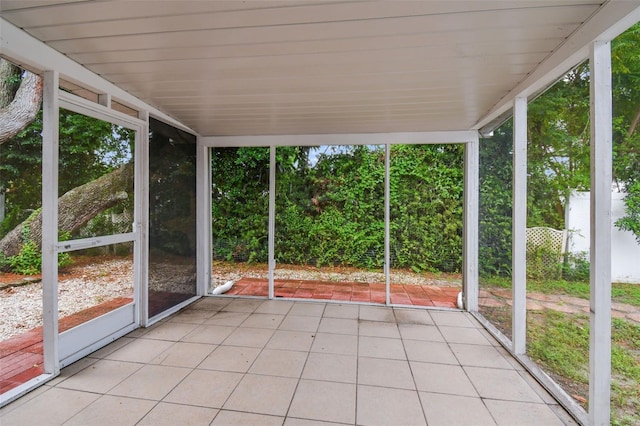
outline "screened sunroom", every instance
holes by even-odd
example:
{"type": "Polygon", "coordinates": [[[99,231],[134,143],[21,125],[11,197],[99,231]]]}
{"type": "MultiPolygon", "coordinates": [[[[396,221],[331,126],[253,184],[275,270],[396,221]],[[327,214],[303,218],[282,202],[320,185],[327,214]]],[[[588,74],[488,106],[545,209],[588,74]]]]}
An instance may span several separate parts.
{"type": "MultiPolygon", "coordinates": [[[[0,243],[2,338],[0,343],[2,424],[199,424],[301,424],[312,421],[348,424],[604,424],[637,421],[637,399],[613,406],[624,379],[612,374],[612,326],[640,327],[639,307],[621,302],[612,307],[612,185],[619,177],[614,148],[614,126],[611,43],[640,20],[640,1],[578,0],[441,2],[431,1],[261,1],[3,0],[0,4],[0,60],[12,70],[15,100],[33,77],[34,117],[0,144],[0,243]],[[587,179],[562,190],[590,190],[590,205],[586,212],[588,252],[568,252],[578,233],[566,229],[567,196],[542,195],[556,216],[531,208],[536,180],[560,175],[553,167],[572,164],[578,140],[587,179]],[[586,361],[576,376],[554,370],[538,352],[551,337],[551,320],[578,324],[586,361]],[[560,280],[587,290],[587,297],[540,294],[541,283],[560,280]],[[532,134],[531,125],[555,106],[557,128],[532,134]],[[580,117],[581,132],[565,124],[567,110],[580,117]],[[559,102],[552,95],[576,87],[559,102]]],[[[2,130],[17,121],[10,101],[1,101],[2,130]]]]}

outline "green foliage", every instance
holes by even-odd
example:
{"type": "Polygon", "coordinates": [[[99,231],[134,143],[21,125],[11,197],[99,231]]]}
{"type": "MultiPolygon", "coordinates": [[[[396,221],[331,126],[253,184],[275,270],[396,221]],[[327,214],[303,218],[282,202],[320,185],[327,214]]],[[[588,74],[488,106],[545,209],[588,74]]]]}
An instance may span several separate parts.
{"type": "MultiPolygon", "coordinates": [[[[529,104],[528,115],[528,184],[529,198],[528,226],[548,226],[558,229],[564,229],[565,203],[572,191],[588,191],[590,184],[589,72],[587,63],[583,63],[568,73],[542,95],[529,104]]],[[[613,133],[613,177],[617,186],[629,189],[640,180],[640,132],[638,128],[640,113],[640,23],[635,25],[615,39],[612,43],[613,133]]],[[[631,212],[619,224],[631,229],[640,229],[640,219],[631,212]]]]}
{"type": "Polygon", "coordinates": [[[390,197],[391,215],[391,246],[394,257],[393,265],[397,267],[409,267],[416,271],[426,271],[459,272],[462,267],[463,159],[463,145],[398,145],[391,148],[391,193],[390,197]]]}
{"type": "Polygon", "coordinates": [[[568,254],[562,266],[562,276],[566,281],[583,282],[588,282],[590,275],[590,263],[587,259],[585,253],[575,255],[573,254],[568,254]]]}
{"type": "Polygon", "coordinates": [[[81,238],[85,238],[103,235],[112,235],[122,233],[131,232],[132,228],[134,207],[133,204],[133,194],[129,194],[128,198],[119,202],[113,207],[107,209],[93,218],[81,229],[77,233],[77,237],[81,238]]]}
{"type": "Polygon", "coordinates": [[[7,271],[11,269],[10,261],[4,253],[0,252],[0,271],[7,271]]]}
{"type": "MultiPolygon", "coordinates": [[[[566,201],[573,191],[588,191],[590,184],[589,66],[584,62],[568,73],[544,93],[528,105],[528,174],[527,227],[546,226],[564,230],[566,201]]],[[[640,134],[638,127],[640,112],[640,23],[635,25],[612,42],[612,52],[614,123],[613,142],[613,172],[616,183],[628,191],[626,216],[617,222],[618,227],[640,233],[640,196],[634,195],[640,193],[636,182],[640,182],[640,134]]],[[[510,121],[496,130],[492,138],[482,140],[480,146],[480,198],[479,269],[483,276],[494,275],[509,276],[511,268],[511,200],[512,130],[510,121]]],[[[588,264],[570,259],[562,271],[568,279],[582,279],[587,276],[588,264]]],[[[531,257],[534,263],[542,263],[543,253],[531,257]]],[[[555,277],[558,273],[554,265],[549,272],[555,277]]]]}
{"type": "Polygon", "coordinates": [[[167,254],[177,255],[195,261],[196,243],[196,142],[195,136],[154,119],[150,119],[149,144],[149,228],[150,264],[157,262],[167,254]]]}
{"type": "MultiPolygon", "coordinates": [[[[133,133],[127,129],[91,117],[60,109],[59,161],[59,195],[95,179],[132,160],[133,144],[133,133]]],[[[42,110],[33,122],[9,141],[0,146],[0,190],[6,190],[5,218],[0,224],[0,238],[20,224],[35,210],[41,207],[42,131],[42,110]]]]}
{"type": "Polygon", "coordinates": [[[0,190],[6,191],[5,218],[0,224],[0,239],[22,222],[35,210],[41,206],[41,181],[42,119],[40,111],[35,121],[9,141],[0,146],[0,190]]]}
{"type": "Polygon", "coordinates": [[[546,310],[541,312],[530,312],[530,316],[541,317],[534,321],[529,321],[527,331],[528,355],[534,360],[539,362],[552,372],[580,383],[588,383],[588,370],[589,336],[588,318],[583,316],[573,316],[570,320],[566,314],[551,310],[546,310]]]}
{"type": "MultiPolygon", "coordinates": [[[[362,146],[336,149],[326,148],[311,165],[309,147],[283,147],[277,149],[276,250],[279,262],[381,267],[384,247],[383,230],[384,157],[381,150],[362,146]]],[[[436,146],[393,146],[391,164],[391,242],[393,266],[421,270],[459,271],[461,267],[462,193],[461,145],[436,146]]],[[[528,226],[564,227],[565,200],[572,191],[589,189],[589,72],[586,64],[580,64],[529,105],[528,130],[528,226]]],[[[213,150],[213,221],[214,253],[215,258],[263,262],[267,260],[269,156],[268,148],[226,148],[213,150]]],[[[614,122],[613,145],[615,181],[628,190],[627,215],[616,224],[638,234],[638,183],[640,179],[640,137],[637,119],[640,115],[640,23],[614,40],[612,50],[614,122]]],[[[495,131],[495,137],[481,141],[480,162],[480,274],[511,275],[511,122],[495,131]]],[[[94,179],[131,160],[133,141],[125,129],[62,109],[60,116],[60,193],[94,179]]],[[[5,219],[0,225],[1,237],[41,206],[41,144],[42,118],[40,114],[30,126],[0,148],[0,190],[7,190],[5,219]]],[[[163,244],[177,252],[192,244],[192,238],[178,229],[184,226],[176,212],[164,205],[173,214],[174,233],[165,234],[163,244]]],[[[562,267],[565,278],[583,280],[588,264],[577,261],[562,267]]],[[[86,230],[90,233],[110,233],[113,227],[106,214],[92,220],[86,230]]],[[[187,172],[176,166],[170,173],[175,178],[187,172]]],[[[184,198],[182,206],[191,208],[193,200],[184,198]]]]}
{"type": "MultiPolygon", "coordinates": [[[[42,256],[40,248],[30,239],[31,233],[30,225],[32,220],[36,217],[40,210],[36,210],[27,219],[21,230],[21,238],[23,243],[19,253],[15,256],[7,257],[0,253],[0,270],[7,266],[14,273],[25,275],[35,275],[40,273],[42,269],[42,256]]],[[[72,263],[72,259],[68,253],[58,253],[58,267],[66,266],[72,263]]],[[[70,233],[59,233],[59,241],[70,239],[70,233]]]]}
{"type": "Polygon", "coordinates": [[[561,277],[562,273],[563,264],[559,258],[559,253],[554,249],[544,245],[543,245],[527,250],[527,277],[535,279],[557,279],[561,277]]]}
{"type": "MultiPolygon", "coordinates": [[[[95,179],[132,160],[133,144],[133,133],[127,129],[67,110],[61,109],[60,113],[59,164],[59,193],[61,194],[95,179]]],[[[42,112],[40,111],[33,123],[23,130],[11,140],[0,146],[0,190],[6,191],[5,219],[0,223],[0,239],[24,221],[34,217],[41,207],[42,129],[42,112]]],[[[18,254],[8,259],[3,255],[6,264],[14,270],[24,273],[36,273],[40,271],[41,263],[39,256],[39,248],[30,239],[30,228],[28,224],[22,228],[22,240],[24,245],[18,254]]],[[[104,217],[98,217],[89,223],[86,229],[79,231],[83,235],[110,233],[104,217]],[[102,219],[104,223],[98,223],[102,219]]],[[[59,265],[63,266],[71,261],[68,254],[59,254],[59,265]]]]}
{"type": "Polygon", "coordinates": [[[9,265],[14,273],[26,275],[34,275],[40,273],[42,265],[42,259],[40,249],[31,241],[27,241],[21,248],[19,254],[9,258],[9,265]]]}
{"type": "Polygon", "coordinates": [[[269,186],[269,148],[213,148],[212,153],[212,217],[213,251],[214,259],[226,260],[266,262],[268,255],[267,245],[269,186]]]}
{"type": "MultiPolygon", "coordinates": [[[[582,385],[582,390],[587,391],[589,360],[589,318],[584,315],[571,315],[551,310],[537,312],[530,312],[531,317],[528,323],[527,337],[528,345],[528,355],[534,360],[541,364],[546,371],[582,385]]],[[[640,423],[640,326],[625,320],[612,318],[611,355],[612,379],[612,424],[628,425],[640,423]]]]}
{"type": "Polygon", "coordinates": [[[615,224],[619,229],[632,232],[640,245],[640,180],[629,186],[627,195],[625,197],[624,201],[626,209],[626,215],[623,217],[617,220],[615,224]]]}
{"type": "Polygon", "coordinates": [[[537,233],[534,239],[538,241],[527,240],[526,257],[527,277],[535,279],[560,279],[563,267],[563,257],[560,245],[554,242],[550,231],[546,228],[536,228],[537,233]]]}
{"type": "Polygon", "coordinates": [[[528,113],[528,220],[528,226],[546,226],[558,229],[564,229],[564,221],[565,203],[572,191],[589,191],[590,178],[589,91],[589,80],[588,63],[583,63],[572,70],[542,95],[529,104],[528,113]]]}
{"type": "Polygon", "coordinates": [[[378,147],[355,146],[351,147],[326,147],[319,149],[313,166],[306,151],[306,158],[288,167],[279,167],[277,177],[276,204],[276,257],[279,262],[311,264],[319,266],[330,265],[360,266],[370,268],[381,267],[384,253],[384,152],[378,147]]]}
{"type": "Polygon", "coordinates": [[[30,226],[31,222],[39,212],[38,210],[31,214],[21,229],[21,237],[23,244],[20,251],[17,255],[9,257],[8,260],[9,265],[12,271],[19,274],[28,275],[33,275],[37,274],[41,271],[42,261],[41,252],[35,243],[30,238],[31,233],[30,226]]]}
{"type": "MultiPolygon", "coordinates": [[[[5,261],[13,273],[24,275],[35,275],[40,273],[42,269],[42,258],[40,249],[33,241],[29,241],[23,245],[18,255],[12,256],[5,261]]],[[[72,262],[71,256],[67,253],[58,253],[58,267],[63,267],[71,264],[72,262]]],[[[0,270],[2,267],[2,259],[0,259],[0,270]]]]}
{"type": "Polygon", "coordinates": [[[508,121],[494,132],[493,137],[481,140],[479,156],[480,162],[479,185],[479,268],[481,276],[510,276],[511,272],[512,182],[512,122],[508,121]]]}
{"type": "Polygon", "coordinates": [[[619,184],[626,189],[627,195],[625,199],[626,215],[615,223],[620,229],[632,232],[640,244],[640,132],[638,128],[640,116],[640,23],[635,25],[616,38],[612,43],[612,71],[614,106],[613,135],[614,176],[619,184]]]}
{"type": "Polygon", "coordinates": [[[640,180],[640,132],[638,128],[640,113],[640,23],[637,23],[612,41],[612,80],[614,117],[613,126],[613,170],[616,181],[627,187],[632,183],[640,180]]]}
{"type": "MultiPolygon", "coordinates": [[[[72,264],[73,262],[71,256],[67,251],[63,253],[58,253],[58,267],[61,268],[72,264]]],[[[71,238],[71,234],[68,232],[58,232],[58,241],[66,241],[71,238]]]]}
{"type": "MultiPolygon", "coordinates": [[[[278,147],[277,152],[275,253],[279,263],[356,266],[368,268],[382,268],[384,258],[384,149],[372,146],[340,146],[315,149],[312,161],[309,148],[295,147],[278,147]]],[[[461,267],[462,209],[462,146],[457,145],[429,146],[393,146],[391,150],[391,238],[393,267],[420,270],[460,271],[461,267]]],[[[213,250],[215,259],[263,262],[267,259],[269,148],[215,148],[213,152],[212,173],[213,250]]]]}

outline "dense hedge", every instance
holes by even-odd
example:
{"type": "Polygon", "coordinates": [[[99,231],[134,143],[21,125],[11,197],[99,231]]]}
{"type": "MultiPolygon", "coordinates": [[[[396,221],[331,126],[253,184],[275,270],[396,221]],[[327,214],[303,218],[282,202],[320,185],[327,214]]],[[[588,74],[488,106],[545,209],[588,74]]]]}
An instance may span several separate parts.
{"type": "Polygon", "coordinates": [[[479,196],[479,270],[482,275],[489,275],[510,276],[511,272],[512,222],[512,126],[510,121],[496,130],[492,138],[482,140],[480,145],[479,196]]]}
{"type": "MultiPolygon", "coordinates": [[[[279,263],[352,266],[381,269],[384,259],[384,151],[382,147],[368,146],[341,146],[318,149],[281,147],[277,149],[277,170],[275,255],[279,263]]],[[[393,267],[437,271],[460,271],[462,263],[463,145],[398,145],[391,148],[390,210],[391,252],[393,267]]],[[[217,148],[213,154],[213,249],[215,258],[228,260],[266,262],[268,254],[267,246],[269,148],[217,148]]]]}

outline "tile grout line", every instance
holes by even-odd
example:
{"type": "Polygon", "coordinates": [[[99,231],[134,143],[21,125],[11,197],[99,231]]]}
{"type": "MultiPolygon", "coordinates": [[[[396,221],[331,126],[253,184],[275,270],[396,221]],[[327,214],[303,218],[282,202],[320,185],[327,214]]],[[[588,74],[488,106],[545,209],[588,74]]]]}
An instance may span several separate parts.
{"type": "Polygon", "coordinates": [[[355,383],[354,411],[354,425],[358,425],[358,392],[360,384],[359,383],[360,352],[360,326],[362,321],[360,317],[361,313],[361,306],[358,306],[357,324],[356,345],[356,360],[355,383]]]}
{"type": "MultiPolygon", "coordinates": [[[[220,343],[216,344],[216,346],[198,365],[191,369],[192,371],[175,386],[161,401],[162,401],[174,390],[188,377],[196,371],[201,364],[219,348],[223,345],[225,340],[238,329],[241,325],[246,319],[239,324],[240,325],[235,326],[234,330],[225,337],[220,343]]],[[[224,405],[236,389],[239,384],[244,378],[244,373],[242,377],[236,384],[225,400],[225,401],[220,404],[220,408],[208,407],[218,410],[211,422],[215,421],[217,417],[223,409],[224,405]]],[[[206,321],[210,320],[222,312],[234,312],[232,311],[224,311],[224,308],[228,306],[235,299],[231,299],[231,301],[218,309],[215,314],[203,322],[200,326],[207,326],[206,321]]],[[[218,371],[216,370],[206,370],[209,371],[218,371]]],[[[187,405],[192,406],[192,404],[184,404],[187,405]]]]}
{"type": "MultiPolygon", "coordinates": [[[[304,370],[308,361],[309,355],[311,353],[311,349],[315,340],[321,321],[324,316],[324,312],[326,308],[326,303],[325,306],[318,322],[316,329],[313,333],[313,338],[308,350],[307,349],[306,354],[305,361],[301,370],[294,389],[291,400],[290,400],[286,411],[284,417],[283,424],[289,416],[289,413],[293,404],[294,398],[295,400],[296,393],[300,384],[304,370]]],[[[295,306],[295,301],[287,314],[288,317],[290,310],[295,306]]]]}
{"type": "Polygon", "coordinates": [[[451,342],[446,338],[444,334],[440,328],[441,324],[440,324],[432,317],[435,325],[442,336],[445,342],[448,349],[450,350],[457,362],[457,366],[460,367],[464,375],[472,386],[474,390],[477,394],[479,399],[480,399],[487,410],[490,414],[495,424],[497,425],[497,422],[486,406],[483,399],[477,389],[475,385],[468,376],[467,373],[462,366],[460,360],[456,354],[451,346],[451,342]]]}
{"type": "MultiPolygon", "coordinates": [[[[203,358],[196,366],[188,369],[192,370],[187,374],[166,393],[149,411],[136,422],[136,426],[138,424],[147,416],[158,406],[162,403],[170,404],[170,402],[165,402],[165,399],[175,390],[190,376],[198,369],[198,366],[202,364],[206,358],[212,354],[221,344],[215,344],[215,346],[208,355],[203,358]]],[[[188,333],[183,336],[179,339],[170,347],[166,349],[163,353],[167,352],[172,347],[176,344],[180,342],[187,343],[191,342],[185,342],[182,340],[200,327],[204,326],[204,322],[199,324],[192,330],[188,333]]],[[[221,312],[224,307],[219,308],[209,319],[214,317],[221,312]]],[[[221,410],[220,408],[212,420],[213,421],[217,416],[221,410]]]]}
{"type": "MultiPolygon", "coordinates": [[[[409,369],[418,401],[420,403],[420,407],[425,424],[428,425],[428,421],[427,417],[417,384],[413,370],[410,363],[409,356],[407,352],[404,339],[402,336],[398,322],[398,318],[396,314],[396,309],[392,307],[392,312],[394,316],[396,328],[400,337],[400,340],[402,343],[403,350],[405,354],[407,365],[409,369]]],[[[429,313],[429,317],[433,320],[429,313]]]]}
{"type": "MultiPolygon", "coordinates": [[[[245,379],[246,373],[242,373],[242,377],[238,381],[222,403],[221,403],[217,413],[214,417],[211,422],[215,421],[215,420],[224,408],[224,406],[228,401],[231,396],[235,391],[240,383],[245,379]]],[[[251,311],[248,316],[234,328],[234,330],[225,337],[209,355],[210,356],[218,347],[224,346],[224,342],[236,331],[239,329],[246,319],[250,317],[251,311]]],[[[224,306],[213,315],[210,319],[214,318],[217,315],[222,312],[228,312],[243,313],[245,312],[224,311],[224,309],[236,300],[240,299],[234,298],[229,303],[224,306]]],[[[199,366],[204,362],[204,358],[201,363],[197,365],[199,366]]],[[[192,374],[197,368],[197,367],[193,369],[192,374]]],[[[219,371],[217,370],[210,370],[213,371],[219,371]]]]}
{"type": "MultiPolygon", "coordinates": [[[[248,366],[246,370],[233,388],[225,399],[220,405],[220,409],[212,421],[213,422],[224,409],[225,404],[227,403],[238,387],[248,375],[251,368],[252,368],[256,361],[263,352],[268,343],[273,337],[274,332],[264,345],[260,349],[260,350],[252,362],[250,366],[248,366]]],[[[262,305],[263,301],[253,309],[249,314],[236,328],[236,330],[240,329],[243,323],[248,320],[258,307],[262,305]]],[[[236,331],[231,333],[221,342],[220,346],[224,345],[224,342],[236,331]]],[[[240,299],[234,299],[237,300],[242,300],[240,299]]],[[[228,346],[233,346],[231,345],[225,345],[228,346]]],[[[240,347],[245,347],[243,346],[237,346],[240,347]]]]}

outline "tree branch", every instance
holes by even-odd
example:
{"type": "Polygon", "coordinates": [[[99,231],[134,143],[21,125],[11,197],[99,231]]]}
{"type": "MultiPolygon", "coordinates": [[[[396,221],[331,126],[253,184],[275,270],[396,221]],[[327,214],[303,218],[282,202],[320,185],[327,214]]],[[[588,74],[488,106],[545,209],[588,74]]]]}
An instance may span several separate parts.
{"type": "Polygon", "coordinates": [[[9,140],[29,125],[35,119],[40,107],[42,99],[42,82],[39,76],[30,72],[25,71],[23,78],[12,102],[0,110],[0,145],[9,140]]]}
{"type": "Polygon", "coordinates": [[[630,137],[635,131],[637,127],[640,122],[640,107],[636,112],[636,113],[627,133],[627,137],[630,137]]]}
{"type": "MultiPolygon", "coordinates": [[[[58,231],[72,233],[79,229],[100,213],[128,197],[128,193],[133,192],[133,164],[129,163],[95,180],[70,190],[59,198],[59,210],[58,231]]],[[[25,226],[29,226],[29,232],[28,239],[34,242],[37,246],[41,246],[42,211],[39,211],[33,218],[29,218],[5,235],[0,242],[0,252],[7,257],[17,255],[25,241],[23,241],[22,231],[25,226]]]]}

